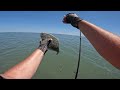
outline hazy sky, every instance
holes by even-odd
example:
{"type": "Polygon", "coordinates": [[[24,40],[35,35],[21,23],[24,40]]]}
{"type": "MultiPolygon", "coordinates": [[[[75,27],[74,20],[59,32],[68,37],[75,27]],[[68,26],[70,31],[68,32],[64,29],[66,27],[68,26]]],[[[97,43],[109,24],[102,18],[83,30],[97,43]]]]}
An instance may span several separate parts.
{"type": "Polygon", "coordinates": [[[40,32],[55,33],[64,34],[79,35],[79,30],[78,30],[70,25],[63,24],[62,21],[64,15],[71,12],[75,13],[81,17],[81,18],[86,20],[103,28],[109,31],[120,35],[120,11],[0,11],[0,32],[40,32]]]}

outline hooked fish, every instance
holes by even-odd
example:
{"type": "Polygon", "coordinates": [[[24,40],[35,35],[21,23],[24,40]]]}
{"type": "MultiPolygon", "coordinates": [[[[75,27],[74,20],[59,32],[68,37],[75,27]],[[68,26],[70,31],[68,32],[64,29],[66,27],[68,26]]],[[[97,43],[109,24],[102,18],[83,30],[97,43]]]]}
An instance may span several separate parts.
{"type": "Polygon", "coordinates": [[[51,34],[45,33],[40,33],[41,39],[43,40],[48,39],[52,39],[51,43],[49,44],[48,49],[50,49],[57,52],[58,55],[59,51],[59,41],[56,37],[51,34]]]}

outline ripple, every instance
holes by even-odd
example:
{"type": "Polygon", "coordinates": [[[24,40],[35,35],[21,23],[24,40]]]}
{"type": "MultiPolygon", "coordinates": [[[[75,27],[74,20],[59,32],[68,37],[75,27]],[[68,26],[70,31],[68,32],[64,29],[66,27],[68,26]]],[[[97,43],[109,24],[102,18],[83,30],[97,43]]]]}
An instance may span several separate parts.
{"type": "MultiPolygon", "coordinates": [[[[39,77],[44,73],[48,73],[45,78],[49,77],[49,75],[53,75],[52,78],[55,77],[63,77],[63,78],[67,77],[68,73],[69,73],[69,77],[73,77],[73,73],[76,69],[77,61],[78,61],[79,47],[79,38],[78,36],[66,35],[54,34],[58,39],[59,37],[60,47],[60,54],[56,55],[54,55],[52,51],[48,52],[48,53],[45,57],[45,59],[50,59],[47,61],[48,60],[44,61],[43,62],[40,67],[42,69],[40,69],[42,73],[41,73],[38,71],[37,75],[34,76],[39,77]],[[51,73],[50,68],[50,67],[53,69],[51,73]],[[46,71],[46,68],[50,69],[46,71]],[[55,73],[52,73],[53,72],[55,73]]],[[[10,66],[22,60],[29,55],[38,47],[39,43],[40,37],[39,33],[0,33],[0,69],[6,70],[4,69],[6,69],[10,66]]],[[[104,78],[112,78],[111,76],[115,77],[120,78],[120,71],[115,68],[99,55],[93,47],[85,37],[82,37],[82,44],[81,64],[87,68],[88,68],[87,74],[88,74],[90,79],[91,78],[95,75],[90,75],[92,74],[88,72],[93,69],[90,65],[86,64],[83,63],[85,62],[90,63],[94,66],[94,70],[97,71],[101,71],[101,73],[107,72],[104,74],[108,74],[105,76],[103,75],[104,78]]],[[[85,72],[83,67],[80,73],[85,72]]],[[[93,72],[97,75],[98,72],[93,72]]],[[[43,76],[44,78],[44,75],[43,76]]]]}

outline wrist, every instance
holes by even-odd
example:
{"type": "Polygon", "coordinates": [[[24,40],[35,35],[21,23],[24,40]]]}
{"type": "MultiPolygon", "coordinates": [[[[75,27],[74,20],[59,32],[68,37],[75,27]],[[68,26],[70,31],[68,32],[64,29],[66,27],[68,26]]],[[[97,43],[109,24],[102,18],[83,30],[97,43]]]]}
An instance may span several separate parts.
{"type": "Polygon", "coordinates": [[[44,53],[41,49],[37,48],[36,50],[39,54],[40,53],[44,55],[44,53]]]}
{"type": "Polygon", "coordinates": [[[79,23],[84,19],[78,18],[80,19],[76,20],[76,25],[73,27],[77,27],[75,28],[79,29],[79,23]]]}
{"type": "Polygon", "coordinates": [[[78,30],[82,24],[85,20],[82,19],[82,20],[78,22],[77,27],[78,25],[78,30]]]}
{"type": "Polygon", "coordinates": [[[39,45],[38,49],[40,50],[45,54],[47,51],[47,46],[43,46],[39,45]]]}

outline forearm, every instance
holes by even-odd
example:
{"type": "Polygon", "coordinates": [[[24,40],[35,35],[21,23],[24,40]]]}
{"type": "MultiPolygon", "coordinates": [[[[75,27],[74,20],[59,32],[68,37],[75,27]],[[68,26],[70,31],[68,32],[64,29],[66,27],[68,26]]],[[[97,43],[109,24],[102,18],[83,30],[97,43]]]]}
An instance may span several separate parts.
{"type": "Polygon", "coordinates": [[[120,68],[120,55],[119,57],[120,53],[120,37],[117,36],[99,27],[97,27],[97,26],[90,23],[84,20],[80,22],[79,22],[78,26],[81,31],[91,43],[101,56],[102,56],[113,65],[118,68],[120,68]]]}
{"type": "Polygon", "coordinates": [[[32,77],[36,71],[39,65],[42,60],[44,54],[40,49],[36,49],[31,55],[21,62],[10,69],[3,74],[3,76],[7,77],[5,78],[9,77],[7,78],[20,79],[28,79],[32,78],[32,77]]]}

